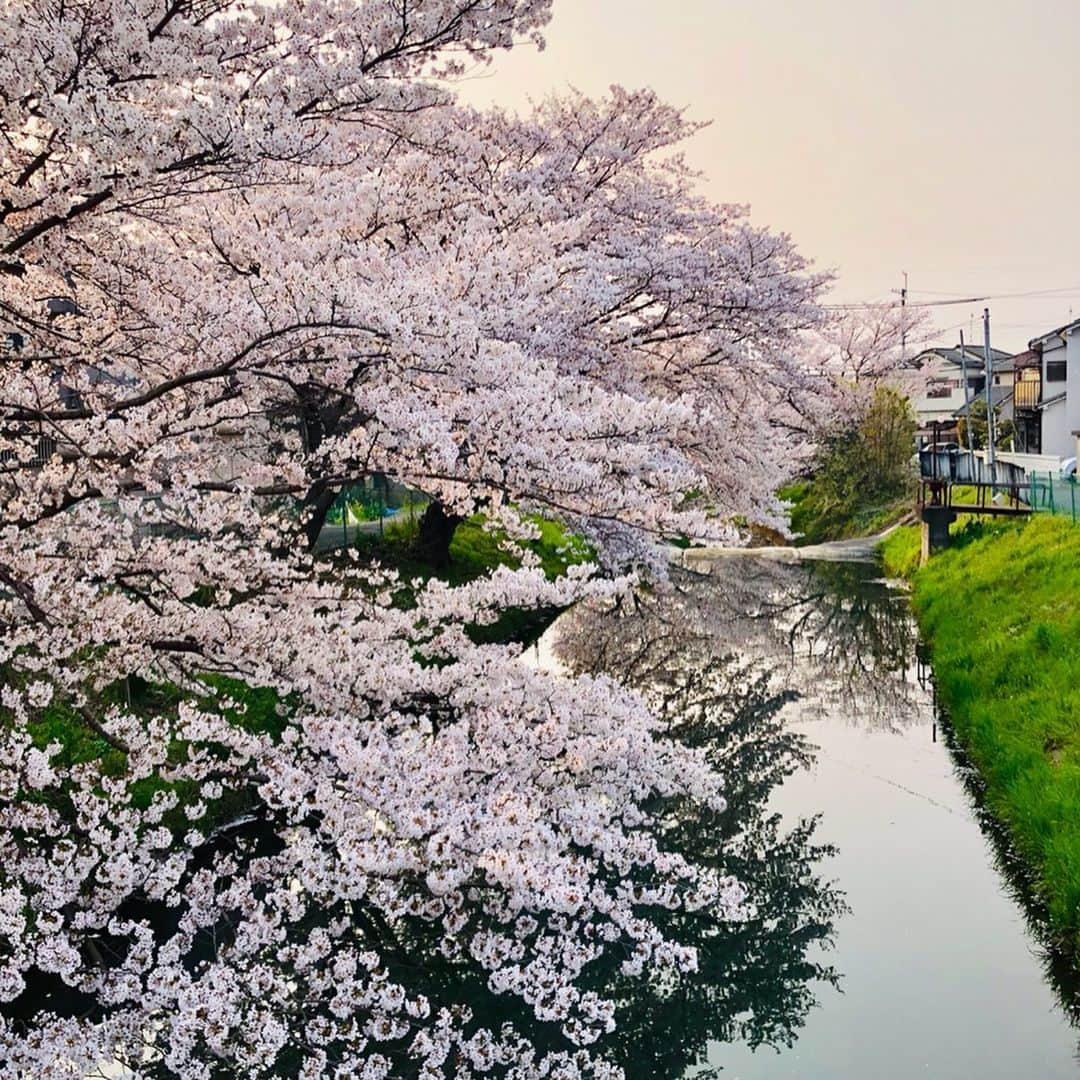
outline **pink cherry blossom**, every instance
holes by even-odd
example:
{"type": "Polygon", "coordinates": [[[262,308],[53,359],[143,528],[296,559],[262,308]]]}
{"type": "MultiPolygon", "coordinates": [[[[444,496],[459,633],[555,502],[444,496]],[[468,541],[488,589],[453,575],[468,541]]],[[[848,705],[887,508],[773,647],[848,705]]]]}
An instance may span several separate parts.
{"type": "Polygon", "coordinates": [[[801,357],[803,334],[822,325],[822,284],[788,238],[753,225],[745,208],[706,203],[676,149],[696,127],[647,91],[548,100],[524,117],[455,104],[450,78],[524,36],[540,42],[547,0],[10,0],[0,32],[0,318],[12,348],[0,357],[0,665],[0,1055],[7,1076],[74,1077],[115,1061],[144,1076],[420,1076],[611,1077],[613,1068],[589,1048],[618,1023],[616,1004],[579,984],[598,956],[620,955],[626,974],[694,970],[694,951],[665,938],[648,912],[682,905],[739,918],[748,898],[730,877],[662,850],[645,805],[658,794],[723,806],[723,783],[700,753],[664,739],[643,700],[604,678],[570,678],[527,668],[516,645],[476,645],[467,631],[511,607],[548,608],[617,595],[664,564],[657,540],[673,533],[725,535],[737,514],[777,521],[774,491],[800,416],[822,379],[801,357]],[[314,540],[338,491],[379,471],[462,515],[481,510],[512,544],[531,535],[525,511],[552,515],[590,540],[599,561],[550,581],[530,557],[464,586],[430,581],[404,606],[394,570],[317,550],[314,540]],[[472,981],[558,1027],[565,1049],[539,1051],[512,1025],[489,1028],[454,988],[472,981]],[[43,977],[87,1007],[28,1006],[28,980],[43,977]],[[413,954],[456,976],[423,989],[413,954]],[[42,720],[61,716],[80,739],[62,745],[42,720]],[[250,687],[275,704],[255,721],[250,687]]]}

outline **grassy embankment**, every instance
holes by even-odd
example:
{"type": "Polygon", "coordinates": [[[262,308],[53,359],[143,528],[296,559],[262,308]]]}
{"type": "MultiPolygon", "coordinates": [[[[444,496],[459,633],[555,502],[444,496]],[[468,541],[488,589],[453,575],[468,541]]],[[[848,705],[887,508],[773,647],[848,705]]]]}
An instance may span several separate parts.
{"type": "Polygon", "coordinates": [[[921,555],[921,542],[920,525],[905,525],[894,530],[878,545],[878,552],[885,571],[890,577],[911,579],[919,567],[921,555]]]}
{"type": "MultiPolygon", "coordinates": [[[[884,568],[891,577],[911,579],[919,567],[921,556],[921,524],[901,526],[893,530],[880,544],[878,550],[884,568]]],[[[962,545],[989,534],[996,535],[1009,526],[985,517],[961,513],[950,527],[953,543],[962,545]]],[[[974,503],[976,499],[975,488],[960,485],[955,488],[953,494],[954,501],[974,503]]]]}
{"type": "Polygon", "coordinates": [[[790,519],[792,532],[797,536],[796,545],[814,544],[826,541],[876,535],[911,512],[913,499],[910,492],[905,491],[898,495],[871,495],[865,498],[842,501],[834,498],[812,479],[793,482],[780,489],[777,495],[790,505],[790,519]]]}
{"type": "Polygon", "coordinates": [[[963,525],[956,545],[918,569],[918,530],[899,530],[884,541],[882,556],[889,572],[913,575],[913,603],[922,630],[930,644],[940,697],[958,737],[984,781],[987,808],[1004,825],[1014,847],[1030,869],[1033,893],[1046,911],[1053,936],[1068,953],[1080,959],[1080,529],[1066,520],[1038,516],[1024,525],[963,525]]]}

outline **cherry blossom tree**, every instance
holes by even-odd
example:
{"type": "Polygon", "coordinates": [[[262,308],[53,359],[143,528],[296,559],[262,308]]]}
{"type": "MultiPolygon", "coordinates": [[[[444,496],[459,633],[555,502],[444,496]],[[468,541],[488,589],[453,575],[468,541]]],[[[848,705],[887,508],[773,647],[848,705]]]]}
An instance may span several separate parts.
{"type": "Polygon", "coordinates": [[[920,373],[911,362],[920,349],[934,334],[927,309],[882,303],[837,310],[819,331],[815,348],[816,360],[813,366],[828,375],[836,385],[836,402],[848,415],[858,419],[858,413],[866,407],[878,386],[888,385],[910,396],[917,394],[925,383],[925,373],[920,373]]]}
{"type": "Polygon", "coordinates": [[[616,1023],[614,1002],[583,983],[590,966],[615,956],[625,977],[693,969],[696,953],[650,914],[677,908],[739,919],[747,893],[722,867],[665,849],[648,809],[657,796],[722,807],[722,780],[701,750],[657,735],[657,723],[643,699],[600,676],[568,679],[525,669],[512,645],[476,645],[467,631],[511,606],[541,607],[612,595],[659,563],[657,536],[721,528],[733,514],[769,516],[779,446],[766,421],[775,402],[813,381],[794,357],[799,335],[820,322],[820,285],[787,238],[751,225],[745,209],[704,203],[675,148],[695,127],[647,92],[548,101],[528,118],[461,108],[446,87],[454,75],[522,36],[537,39],[550,11],[544,0],[11,0],[0,35],[0,308],[9,347],[0,362],[0,824],[0,1058],[11,1076],[74,1077],[115,1061],[141,1076],[613,1075],[613,1066],[588,1049],[616,1023]],[[591,540],[602,563],[549,581],[530,559],[463,586],[410,586],[389,567],[315,552],[319,529],[340,489],[377,471],[425,491],[451,527],[478,508],[512,540],[530,535],[525,510],[555,515],[591,540]],[[549,1037],[471,1012],[462,988],[472,980],[527,1009],[549,1037]]]}

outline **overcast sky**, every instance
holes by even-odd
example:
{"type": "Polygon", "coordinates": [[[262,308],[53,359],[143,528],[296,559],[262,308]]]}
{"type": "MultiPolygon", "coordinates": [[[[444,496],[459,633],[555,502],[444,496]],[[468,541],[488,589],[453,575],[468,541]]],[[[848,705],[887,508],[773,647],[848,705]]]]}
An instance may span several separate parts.
{"type": "MultiPolygon", "coordinates": [[[[713,122],[685,147],[690,162],[705,173],[705,188],[716,200],[751,203],[755,221],[790,232],[805,253],[840,274],[835,300],[885,299],[908,271],[912,301],[973,295],[1062,290],[1058,297],[991,300],[994,345],[1019,349],[1034,335],[1080,314],[1080,0],[665,0],[557,0],[545,52],[521,46],[461,85],[468,100],[527,108],[529,99],[572,86],[598,96],[612,83],[652,87],[667,101],[688,107],[690,117],[713,122]]],[[[984,305],[941,307],[935,315],[943,337],[953,340],[984,305]]]]}

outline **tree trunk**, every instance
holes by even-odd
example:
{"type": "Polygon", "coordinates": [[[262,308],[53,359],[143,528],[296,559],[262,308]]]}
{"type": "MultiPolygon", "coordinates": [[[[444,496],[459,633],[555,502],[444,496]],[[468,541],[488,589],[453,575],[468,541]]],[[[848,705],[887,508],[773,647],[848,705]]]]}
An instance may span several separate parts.
{"type": "Polygon", "coordinates": [[[419,521],[418,532],[413,548],[414,556],[436,569],[442,570],[450,565],[450,546],[455,530],[462,520],[460,516],[448,514],[440,503],[434,501],[429,503],[419,521]]]}
{"type": "Polygon", "coordinates": [[[309,550],[314,550],[327,516],[339,493],[337,489],[325,486],[320,482],[312,487],[305,498],[303,506],[308,515],[304,525],[304,531],[309,550]]]}

